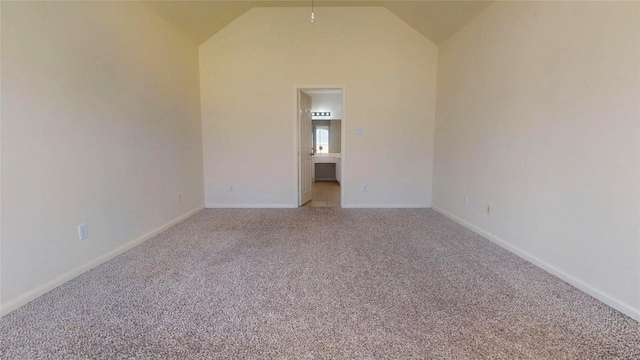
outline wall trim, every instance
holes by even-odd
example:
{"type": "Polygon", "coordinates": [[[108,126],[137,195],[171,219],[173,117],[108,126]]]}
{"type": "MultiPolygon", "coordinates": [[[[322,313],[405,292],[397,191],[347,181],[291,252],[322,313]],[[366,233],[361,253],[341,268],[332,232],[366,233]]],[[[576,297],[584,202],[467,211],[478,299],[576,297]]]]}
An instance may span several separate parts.
{"type": "Polygon", "coordinates": [[[120,246],[115,249],[92,260],[34,289],[27,292],[12,300],[0,306],[0,318],[34,300],[50,291],[80,275],[108,261],[153,237],[182,221],[202,210],[205,206],[200,206],[192,210],[139,237],[131,241],[120,246]]]}
{"type": "Polygon", "coordinates": [[[353,203],[349,204],[345,204],[341,207],[346,208],[430,208],[430,204],[409,204],[403,203],[397,204],[393,203],[389,204],[368,204],[353,203]]]}
{"type": "Polygon", "coordinates": [[[293,204],[248,204],[241,203],[237,204],[206,204],[206,208],[213,209],[239,208],[259,208],[264,209],[275,208],[273,209],[280,208],[298,208],[298,206],[293,204]]]}
{"type": "MultiPolygon", "coordinates": [[[[298,206],[294,204],[250,204],[241,203],[237,204],[206,204],[206,208],[212,209],[241,208],[254,208],[267,209],[274,208],[272,209],[285,208],[298,208],[298,206]]],[[[340,208],[430,208],[430,204],[409,204],[401,203],[397,204],[394,203],[390,204],[343,204],[340,208]]]]}
{"type": "Polygon", "coordinates": [[[568,274],[532,255],[510,244],[505,240],[474,225],[440,208],[433,206],[432,209],[458,223],[472,231],[486,238],[494,243],[542,269],[575,287],[585,293],[628,316],[637,321],[640,321],[640,310],[635,308],[612,297],[568,274]]]}

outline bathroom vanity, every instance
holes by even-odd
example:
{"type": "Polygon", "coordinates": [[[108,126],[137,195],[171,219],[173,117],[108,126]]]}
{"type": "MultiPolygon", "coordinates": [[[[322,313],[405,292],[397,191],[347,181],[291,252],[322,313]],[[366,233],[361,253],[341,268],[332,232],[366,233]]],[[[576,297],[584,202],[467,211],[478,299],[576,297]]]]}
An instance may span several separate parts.
{"type": "Polygon", "coordinates": [[[341,153],[317,153],[312,156],[312,181],[328,181],[335,180],[339,182],[341,181],[341,175],[340,171],[341,167],[341,153]],[[327,171],[327,165],[333,164],[335,168],[334,173],[327,171]],[[318,164],[318,177],[316,177],[316,167],[318,164]],[[335,176],[333,177],[333,173],[335,176]]]}

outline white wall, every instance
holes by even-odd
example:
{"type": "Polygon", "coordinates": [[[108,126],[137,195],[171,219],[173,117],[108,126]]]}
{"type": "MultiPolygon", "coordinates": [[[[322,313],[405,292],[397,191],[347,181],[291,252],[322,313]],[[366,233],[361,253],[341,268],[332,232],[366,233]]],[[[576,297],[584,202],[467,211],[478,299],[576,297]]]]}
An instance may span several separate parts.
{"type": "Polygon", "coordinates": [[[201,131],[199,100],[198,48],[143,5],[118,2],[2,2],[2,85],[2,194],[1,291],[2,313],[8,312],[89,268],[115,255],[186,214],[203,206],[201,131]],[[89,239],[78,241],[77,224],[88,223],[89,239]],[[182,202],[177,201],[177,193],[182,193],[182,202]]]}
{"type": "Polygon", "coordinates": [[[342,120],[342,94],[309,94],[312,99],[312,112],[329,112],[332,114],[329,116],[323,116],[313,117],[314,120],[342,120]]]}
{"type": "Polygon", "coordinates": [[[497,2],[440,47],[434,185],[434,207],[508,247],[596,297],[640,320],[640,114],[638,101],[640,92],[640,4],[636,2],[497,2]],[[491,204],[492,214],[486,215],[486,204],[491,204]],[[469,201],[467,206],[462,205],[465,194],[469,201]]]}
{"type": "Polygon", "coordinates": [[[305,8],[254,8],[215,35],[200,47],[200,62],[205,181],[205,202],[208,207],[241,207],[245,206],[284,207],[297,205],[297,177],[295,143],[295,87],[344,85],[346,106],[343,110],[346,129],[346,147],[343,151],[346,170],[342,182],[345,206],[430,206],[431,197],[433,133],[437,47],[386,9],[377,7],[363,8],[318,8],[315,24],[309,23],[309,11],[305,8]],[[361,136],[354,135],[355,126],[363,127],[365,134],[361,136]],[[363,182],[369,185],[369,192],[361,192],[363,182]],[[332,56],[317,56],[318,48],[332,56]],[[234,192],[226,191],[229,184],[234,185],[234,192]]]}

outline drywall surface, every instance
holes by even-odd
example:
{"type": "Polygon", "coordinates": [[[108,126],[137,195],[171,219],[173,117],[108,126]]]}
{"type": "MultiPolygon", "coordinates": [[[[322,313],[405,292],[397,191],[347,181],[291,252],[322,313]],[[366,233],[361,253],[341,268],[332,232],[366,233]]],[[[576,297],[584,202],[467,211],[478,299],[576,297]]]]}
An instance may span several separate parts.
{"type": "Polygon", "coordinates": [[[425,207],[431,205],[431,193],[437,47],[386,9],[377,7],[325,8],[316,10],[316,23],[310,23],[308,8],[253,8],[200,46],[200,62],[206,207],[297,207],[298,182],[296,142],[296,88],[343,86],[346,105],[342,112],[345,125],[343,157],[345,168],[341,185],[344,193],[343,202],[346,207],[397,206],[425,207]],[[364,135],[355,135],[355,127],[363,127],[364,135]],[[364,183],[368,183],[368,192],[361,191],[364,183]],[[233,192],[228,191],[228,185],[233,185],[233,192]]]}
{"type": "Polygon", "coordinates": [[[330,112],[331,116],[322,116],[312,117],[313,120],[338,120],[342,119],[342,94],[312,94],[314,93],[308,95],[310,95],[312,99],[312,112],[330,112]]]}
{"type": "Polygon", "coordinates": [[[2,2],[2,85],[2,205],[1,282],[3,311],[9,310],[48,290],[65,279],[126,245],[204,205],[203,198],[198,48],[144,5],[118,2],[2,2]],[[88,239],[79,241],[77,227],[81,222],[88,225],[88,239]]]}
{"type": "Polygon", "coordinates": [[[636,2],[509,2],[494,4],[441,46],[439,60],[434,189],[434,207],[483,233],[613,306],[640,320],[640,113],[639,108],[640,80],[640,4],[636,2]],[[468,205],[464,205],[463,196],[468,196],[468,205]],[[485,212],[490,203],[491,215],[485,212]]]}

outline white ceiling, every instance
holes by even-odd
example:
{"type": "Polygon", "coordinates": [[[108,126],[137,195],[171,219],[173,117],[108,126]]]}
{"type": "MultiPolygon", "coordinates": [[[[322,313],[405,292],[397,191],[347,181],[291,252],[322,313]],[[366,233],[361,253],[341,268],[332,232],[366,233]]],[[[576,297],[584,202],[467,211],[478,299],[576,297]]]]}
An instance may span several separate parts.
{"type": "MultiPolygon", "coordinates": [[[[386,8],[430,40],[438,45],[456,32],[488,6],[493,1],[400,1],[361,1],[347,0],[343,1],[321,0],[314,0],[315,7],[364,6],[378,6],[386,8]]],[[[144,3],[168,21],[174,24],[200,45],[201,44],[241,15],[255,7],[311,7],[311,1],[285,0],[278,0],[246,1],[242,0],[230,1],[204,1],[174,0],[172,1],[149,1],[144,3]]]]}

